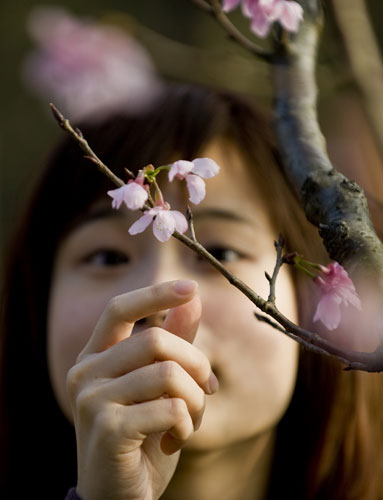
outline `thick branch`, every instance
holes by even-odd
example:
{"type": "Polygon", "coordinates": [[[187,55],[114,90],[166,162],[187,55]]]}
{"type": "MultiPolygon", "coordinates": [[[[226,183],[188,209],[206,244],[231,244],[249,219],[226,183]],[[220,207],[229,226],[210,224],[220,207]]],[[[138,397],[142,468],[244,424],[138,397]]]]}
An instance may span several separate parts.
{"type": "Polygon", "coordinates": [[[343,264],[353,276],[367,276],[377,287],[378,293],[383,293],[383,246],[376,234],[369,216],[366,199],[362,190],[357,184],[348,180],[333,168],[326,152],[325,142],[319,127],[316,112],[316,104],[317,90],[315,80],[315,57],[321,23],[319,12],[310,8],[317,2],[313,0],[305,0],[305,19],[297,36],[284,38],[284,46],[279,50],[271,67],[275,91],[275,126],[284,161],[286,174],[298,193],[308,219],[319,228],[322,239],[331,258],[343,264]]]}

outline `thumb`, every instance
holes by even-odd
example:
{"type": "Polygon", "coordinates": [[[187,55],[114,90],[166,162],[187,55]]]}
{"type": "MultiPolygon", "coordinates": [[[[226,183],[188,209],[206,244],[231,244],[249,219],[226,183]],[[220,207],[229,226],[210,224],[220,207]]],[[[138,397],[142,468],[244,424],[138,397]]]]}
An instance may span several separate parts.
{"type": "Polygon", "coordinates": [[[201,301],[198,295],[194,295],[194,297],[188,302],[170,309],[167,314],[164,321],[163,326],[164,329],[191,343],[193,342],[197,331],[201,315],[202,309],[201,301]]]}

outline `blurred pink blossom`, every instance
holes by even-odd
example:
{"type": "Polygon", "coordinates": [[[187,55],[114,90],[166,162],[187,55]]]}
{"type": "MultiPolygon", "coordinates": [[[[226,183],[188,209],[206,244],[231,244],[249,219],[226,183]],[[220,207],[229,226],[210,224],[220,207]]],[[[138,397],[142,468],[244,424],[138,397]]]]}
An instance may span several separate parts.
{"type": "Polygon", "coordinates": [[[316,321],[320,320],[329,330],[333,330],[337,328],[341,320],[341,305],[347,306],[350,304],[361,311],[361,304],[353,283],[345,269],[337,262],[332,262],[327,267],[321,266],[322,275],[314,278],[314,282],[318,285],[322,294],[315,313],[313,320],[316,321]]]}
{"type": "Polygon", "coordinates": [[[142,46],[122,30],[112,26],[101,25],[86,19],[78,19],[63,9],[56,7],[37,7],[32,12],[28,21],[28,29],[36,48],[26,59],[24,69],[24,77],[26,85],[41,96],[47,101],[52,101],[73,119],[80,119],[89,115],[102,117],[111,112],[119,111],[130,113],[138,112],[150,104],[160,91],[161,85],[148,55],[142,46]]]}
{"type": "Polygon", "coordinates": [[[172,164],[168,175],[169,181],[172,182],[175,177],[181,180],[186,180],[189,193],[189,199],[192,203],[197,204],[201,202],[204,199],[206,192],[205,184],[202,178],[210,178],[218,174],[220,168],[211,158],[198,158],[191,161],[179,160],[172,164]]]}
{"type": "Polygon", "coordinates": [[[150,224],[153,220],[153,231],[154,235],[159,241],[164,242],[170,239],[175,230],[183,234],[187,230],[188,224],[185,216],[181,212],[170,210],[170,206],[166,203],[162,203],[144,212],[144,215],[137,220],[129,229],[129,234],[134,235],[143,232],[150,224]]]}
{"type": "Polygon", "coordinates": [[[113,199],[112,203],[112,207],[118,210],[123,202],[128,208],[132,210],[136,210],[142,208],[148,198],[148,192],[142,184],[141,182],[137,182],[137,180],[130,180],[128,183],[119,188],[111,190],[106,193],[113,199]]]}
{"type": "Polygon", "coordinates": [[[223,10],[227,12],[232,10],[241,5],[243,14],[247,17],[251,18],[251,29],[258,37],[266,37],[273,23],[277,21],[281,24],[283,28],[290,32],[298,32],[299,24],[303,17],[303,10],[300,4],[294,1],[286,0],[224,0],[222,6],[223,10]]]}

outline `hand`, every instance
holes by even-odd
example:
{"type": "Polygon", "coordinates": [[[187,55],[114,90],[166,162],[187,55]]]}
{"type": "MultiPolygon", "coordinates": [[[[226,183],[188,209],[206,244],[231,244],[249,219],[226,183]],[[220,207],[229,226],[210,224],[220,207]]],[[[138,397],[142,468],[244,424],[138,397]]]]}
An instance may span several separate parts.
{"type": "Polygon", "coordinates": [[[202,307],[191,281],[165,283],[123,294],[112,299],[103,313],[88,343],[79,356],[76,364],[69,372],[67,380],[77,438],[78,468],[77,492],[83,500],[142,500],[159,498],[169,483],[178,461],[180,449],[200,425],[205,403],[205,394],[212,394],[218,386],[207,357],[191,344],[196,333],[202,307]],[[130,337],[135,321],[170,308],[162,328],[152,327],[130,337]]]}

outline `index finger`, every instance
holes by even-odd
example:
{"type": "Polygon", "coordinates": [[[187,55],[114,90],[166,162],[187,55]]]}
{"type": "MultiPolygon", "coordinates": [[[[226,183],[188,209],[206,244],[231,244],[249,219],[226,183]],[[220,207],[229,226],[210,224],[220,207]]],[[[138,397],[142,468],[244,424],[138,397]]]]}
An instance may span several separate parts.
{"type": "Polygon", "coordinates": [[[135,322],[148,316],[156,313],[185,303],[191,300],[195,294],[198,285],[195,281],[189,280],[177,280],[158,284],[136,290],[114,297],[108,304],[97,323],[93,333],[87,344],[80,354],[78,360],[89,354],[100,352],[130,336],[135,322]]]}

